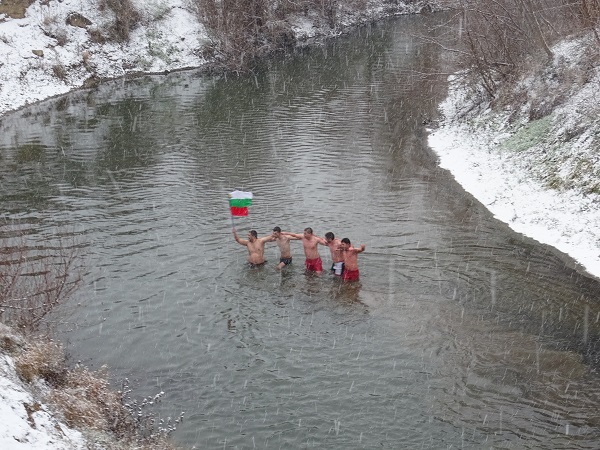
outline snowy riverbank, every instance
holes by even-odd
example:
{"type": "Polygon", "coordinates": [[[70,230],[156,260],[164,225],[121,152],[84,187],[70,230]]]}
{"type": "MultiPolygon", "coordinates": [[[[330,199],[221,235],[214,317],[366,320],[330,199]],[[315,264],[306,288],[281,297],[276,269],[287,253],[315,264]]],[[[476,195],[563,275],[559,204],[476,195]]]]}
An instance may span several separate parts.
{"type": "Polygon", "coordinates": [[[566,78],[564,74],[583,71],[586,45],[596,45],[585,38],[564,43],[554,47],[555,58],[544,70],[523,80],[512,89],[527,93],[520,110],[493,111],[484,103],[473,110],[472,93],[466,93],[461,84],[452,81],[450,94],[440,107],[444,117],[439,128],[430,131],[429,144],[439,156],[441,167],[448,169],[463,187],[486,206],[496,217],[518,232],[554,247],[569,255],[582,265],[588,273],[600,278],[600,139],[599,103],[600,91],[600,68],[586,69],[589,81],[568,86],[552,86],[552,79],[566,78]],[[549,115],[537,120],[529,120],[532,103],[546,95],[549,89],[564,90],[565,101],[549,115]],[[551,74],[547,80],[540,73],[551,74]]]}
{"type": "Polygon", "coordinates": [[[17,376],[14,365],[14,360],[8,356],[0,354],[0,417],[2,421],[0,428],[0,449],[67,449],[84,448],[85,441],[81,433],[68,427],[56,419],[49,411],[47,407],[33,398],[30,387],[26,386],[17,376]]]}
{"type": "MultiPolygon", "coordinates": [[[[2,350],[0,356],[0,448],[8,450],[27,449],[85,449],[85,439],[81,433],[68,427],[54,416],[47,407],[32,393],[34,389],[19,378],[15,364],[15,359],[2,350]]],[[[0,323],[0,336],[3,342],[2,349],[9,347],[20,347],[25,345],[24,340],[0,323]]],[[[42,384],[38,386],[43,389],[42,384]]]]}
{"type": "MultiPolygon", "coordinates": [[[[83,87],[92,80],[115,78],[140,73],[162,73],[189,68],[198,68],[208,64],[204,50],[211,42],[209,34],[198,20],[193,1],[185,0],[132,0],[140,15],[139,24],[131,32],[127,42],[120,43],[112,41],[98,42],[88,30],[106,30],[115,19],[112,11],[99,8],[99,0],[53,0],[41,2],[37,0],[27,10],[25,18],[13,19],[0,14],[0,115],[38,101],[83,87]],[[75,12],[84,18],[70,21],[78,25],[67,25],[67,19],[75,12]]],[[[318,36],[337,36],[354,25],[396,14],[418,13],[432,1],[423,0],[406,5],[401,2],[390,6],[381,0],[368,0],[366,10],[354,11],[348,7],[340,8],[335,29],[330,27],[316,12],[288,18],[287,22],[298,43],[305,43],[318,36]]]]}

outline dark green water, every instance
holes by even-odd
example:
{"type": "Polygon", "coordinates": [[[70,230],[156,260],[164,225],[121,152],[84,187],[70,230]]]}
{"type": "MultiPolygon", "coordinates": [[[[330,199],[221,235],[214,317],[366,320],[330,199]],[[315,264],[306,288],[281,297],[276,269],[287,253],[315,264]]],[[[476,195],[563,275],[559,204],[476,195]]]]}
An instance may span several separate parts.
{"type": "MultiPolygon", "coordinates": [[[[435,118],[436,105],[444,96],[444,76],[423,76],[450,72],[451,56],[417,36],[432,35],[447,43],[443,16],[411,16],[366,28],[327,45],[267,63],[254,77],[216,78],[190,72],[108,83],[95,90],[74,93],[3,117],[0,123],[0,205],[4,222],[20,224],[35,245],[44,246],[54,234],[77,234],[88,267],[76,298],[59,312],[69,319],[59,328],[72,356],[95,368],[107,363],[116,382],[128,376],[136,398],[166,392],[156,411],[164,417],[187,413],[173,436],[178,443],[199,448],[597,448],[600,437],[598,360],[599,282],[585,276],[565,255],[509,230],[459,187],[428,148],[424,122],[435,118]],[[278,256],[275,245],[267,247],[268,266],[256,271],[245,267],[246,249],[233,241],[226,194],[235,189],[250,190],[256,196],[248,218],[235,219],[241,234],[254,227],[263,236],[275,225],[299,233],[308,225],[321,235],[328,231],[368,247],[359,257],[361,283],[343,286],[326,274],[319,278],[304,275],[301,244],[293,242],[294,264],[281,273],[274,270],[278,256]]],[[[326,266],[330,255],[320,250],[326,266]]]]}

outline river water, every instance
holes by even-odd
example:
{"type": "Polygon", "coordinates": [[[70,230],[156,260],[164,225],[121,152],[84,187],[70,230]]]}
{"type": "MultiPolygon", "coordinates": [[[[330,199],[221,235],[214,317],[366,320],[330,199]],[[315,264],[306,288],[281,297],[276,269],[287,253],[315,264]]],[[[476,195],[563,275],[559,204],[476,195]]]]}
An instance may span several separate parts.
{"type": "MultiPolygon", "coordinates": [[[[253,76],[213,77],[190,72],[107,83],[92,91],[79,91],[2,117],[0,181],[2,217],[26,231],[36,248],[46,245],[49,236],[75,234],[87,265],[82,286],[70,303],[60,310],[60,333],[74,359],[94,368],[109,365],[115,384],[127,377],[136,399],[164,391],[163,401],[152,409],[164,418],[186,412],[173,437],[178,444],[200,448],[597,448],[600,437],[598,356],[600,329],[599,282],[582,272],[568,256],[514,232],[497,220],[440,168],[426,141],[426,124],[436,118],[436,105],[444,97],[444,76],[425,76],[450,72],[452,55],[420,37],[427,34],[447,43],[454,33],[443,27],[445,16],[408,16],[364,28],[329,44],[270,61],[253,76]],[[293,242],[294,263],[281,272],[274,270],[278,257],[275,245],[267,245],[267,267],[252,270],[245,265],[247,251],[233,240],[226,193],[239,189],[255,193],[249,216],[234,222],[243,237],[252,227],[264,236],[276,225],[297,233],[310,226],[321,236],[329,230],[367,248],[359,257],[361,282],[343,285],[325,272],[320,278],[304,274],[301,243],[293,242]]],[[[328,250],[321,249],[325,267],[329,264],[328,250]]]]}

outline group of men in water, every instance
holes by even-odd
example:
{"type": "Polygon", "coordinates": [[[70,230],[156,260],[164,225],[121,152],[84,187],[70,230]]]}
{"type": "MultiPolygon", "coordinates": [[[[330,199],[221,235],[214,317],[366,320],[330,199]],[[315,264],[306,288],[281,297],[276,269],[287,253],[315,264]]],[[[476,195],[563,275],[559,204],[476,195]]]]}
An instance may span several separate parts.
{"type": "Polygon", "coordinates": [[[280,260],[276,268],[280,270],[292,262],[292,257],[290,245],[291,240],[302,240],[306,259],[305,263],[306,271],[320,275],[323,271],[321,258],[317,248],[319,244],[329,247],[332,263],[331,272],[345,281],[355,281],[359,280],[358,259],[358,254],[365,250],[365,245],[361,243],[360,247],[352,247],[349,238],[337,239],[332,232],[327,232],[324,238],[315,235],[310,227],[304,229],[303,233],[283,232],[277,225],[270,236],[258,237],[256,230],[249,230],[248,239],[240,239],[234,227],[232,231],[236,242],[247,247],[249,255],[248,262],[251,267],[258,267],[265,264],[264,253],[265,243],[276,241],[280,251],[280,260]]]}

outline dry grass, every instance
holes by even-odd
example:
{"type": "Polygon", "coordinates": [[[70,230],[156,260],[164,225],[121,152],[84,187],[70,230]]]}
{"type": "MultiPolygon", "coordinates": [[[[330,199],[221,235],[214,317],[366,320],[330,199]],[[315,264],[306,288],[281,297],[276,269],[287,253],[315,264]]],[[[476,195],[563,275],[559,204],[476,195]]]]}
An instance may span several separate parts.
{"type": "Polygon", "coordinates": [[[15,363],[17,372],[22,379],[27,382],[31,382],[39,378],[48,381],[50,385],[55,386],[63,384],[66,376],[66,361],[64,351],[61,345],[51,340],[37,340],[30,343],[22,353],[15,359],[15,363]]]}
{"type": "Polygon", "coordinates": [[[135,424],[132,417],[122,403],[121,395],[110,388],[107,369],[105,367],[95,373],[85,368],[77,368],[67,372],[62,385],[58,388],[53,389],[49,397],[50,402],[59,407],[68,425],[75,428],[90,428],[96,430],[109,431],[121,437],[134,434],[135,424]]]}
{"type": "Polygon", "coordinates": [[[68,71],[66,67],[62,64],[55,64],[52,66],[52,70],[55,77],[63,81],[65,81],[66,80],[68,75],[68,71]]]}
{"type": "Polygon", "coordinates": [[[3,0],[0,4],[0,14],[2,13],[12,18],[19,19],[25,17],[25,11],[30,5],[34,3],[34,0],[3,0]]]}
{"type": "Polygon", "coordinates": [[[172,450],[177,449],[167,438],[174,431],[181,418],[171,423],[160,425],[151,407],[162,397],[162,393],[150,399],[144,399],[140,402],[130,400],[127,382],[123,386],[123,390],[117,391],[110,386],[108,369],[104,367],[98,371],[91,371],[85,367],[68,368],[64,350],[60,344],[42,337],[30,339],[23,351],[15,357],[16,370],[21,379],[28,383],[39,379],[45,381],[50,389],[43,400],[53,409],[54,413],[70,427],[83,431],[85,435],[92,436],[99,448],[120,450],[139,449],[157,450],[161,449],[172,450]]]}

